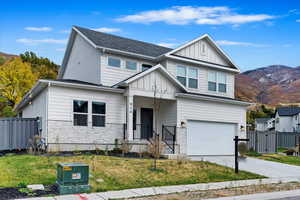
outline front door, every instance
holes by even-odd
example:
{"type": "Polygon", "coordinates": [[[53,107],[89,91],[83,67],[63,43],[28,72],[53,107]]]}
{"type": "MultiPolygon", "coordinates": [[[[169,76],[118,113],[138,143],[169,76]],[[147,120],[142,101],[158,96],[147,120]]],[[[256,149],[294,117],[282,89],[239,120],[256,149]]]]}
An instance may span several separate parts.
{"type": "Polygon", "coordinates": [[[149,108],[141,108],[141,139],[147,139],[152,138],[153,134],[153,109],[149,108]]]}

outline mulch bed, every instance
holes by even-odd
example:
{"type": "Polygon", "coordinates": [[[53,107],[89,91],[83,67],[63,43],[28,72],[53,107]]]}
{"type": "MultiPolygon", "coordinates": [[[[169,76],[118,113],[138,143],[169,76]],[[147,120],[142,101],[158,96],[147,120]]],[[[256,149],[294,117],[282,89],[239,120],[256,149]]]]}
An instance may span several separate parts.
{"type": "Polygon", "coordinates": [[[39,197],[44,196],[54,195],[58,195],[58,193],[56,185],[48,185],[50,186],[45,186],[45,190],[38,190],[30,192],[23,192],[21,191],[26,191],[26,188],[17,187],[15,188],[0,188],[0,200],[16,199],[21,198],[39,197]]]}

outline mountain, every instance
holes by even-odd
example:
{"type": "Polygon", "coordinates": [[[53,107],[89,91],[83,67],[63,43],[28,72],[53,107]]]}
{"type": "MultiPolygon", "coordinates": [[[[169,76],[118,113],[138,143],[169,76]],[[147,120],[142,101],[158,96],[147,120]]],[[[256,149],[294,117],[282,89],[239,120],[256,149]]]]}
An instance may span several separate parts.
{"type": "Polygon", "coordinates": [[[236,76],[236,97],[241,100],[271,105],[286,104],[296,103],[300,103],[300,67],[292,67],[281,65],[271,65],[271,66],[260,68],[254,70],[250,70],[242,73],[236,76]]]}
{"type": "Polygon", "coordinates": [[[13,58],[18,57],[17,55],[4,53],[2,52],[0,52],[0,57],[4,57],[5,59],[9,59],[13,58]]]}

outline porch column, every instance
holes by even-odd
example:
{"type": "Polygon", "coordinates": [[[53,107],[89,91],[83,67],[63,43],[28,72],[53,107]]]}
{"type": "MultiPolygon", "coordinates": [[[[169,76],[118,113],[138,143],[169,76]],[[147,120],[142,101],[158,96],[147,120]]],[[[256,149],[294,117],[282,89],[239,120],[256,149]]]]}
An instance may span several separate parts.
{"type": "Polygon", "coordinates": [[[133,139],[133,95],[129,94],[128,93],[127,100],[127,136],[129,141],[132,141],[133,139]]]}

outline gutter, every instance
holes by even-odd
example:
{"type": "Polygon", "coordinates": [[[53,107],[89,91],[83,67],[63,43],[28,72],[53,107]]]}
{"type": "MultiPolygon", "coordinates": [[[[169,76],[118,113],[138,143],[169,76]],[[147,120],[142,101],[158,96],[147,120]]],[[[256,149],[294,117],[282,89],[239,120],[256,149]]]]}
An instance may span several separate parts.
{"type": "Polygon", "coordinates": [[[214,97],[205,96],[189,94],[181,93],[176,93],[175,96],[178,97],[193,99],[198,100],[212,101],[216,102],[225,103],[236,105],[245,106],[249,106],[253,105],[253,103],[241,101],[233,99],[229,99],[214,97]]]}

